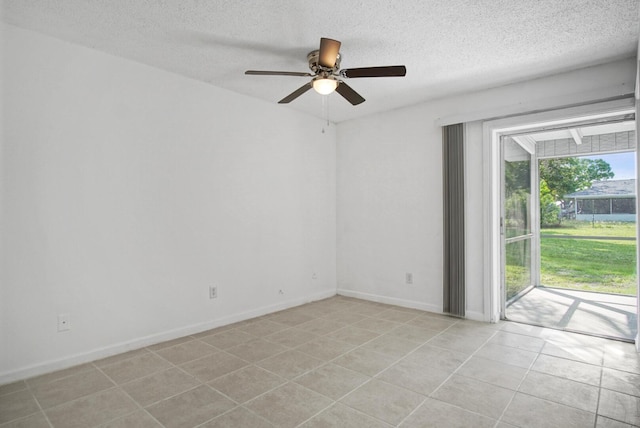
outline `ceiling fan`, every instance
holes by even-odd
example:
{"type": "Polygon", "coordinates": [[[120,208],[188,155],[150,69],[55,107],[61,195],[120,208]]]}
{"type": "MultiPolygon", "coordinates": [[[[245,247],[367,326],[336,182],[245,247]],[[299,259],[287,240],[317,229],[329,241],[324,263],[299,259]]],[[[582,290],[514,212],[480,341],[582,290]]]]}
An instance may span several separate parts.
{"type": "Polygon", "coordinates": [[[357,105],[365,101],[363,97],[344,82],[341,78],[395,77],[401,77],[406,75],[406,67],[402,65],[354,68],[340,70],[341,55],[339,51],[341,45],[340,41],[327,38],[321,38],[319,50],[314,50],[307,55],[309,67],[313,73],[303,72],[247,70],[245,75],[268,75],[306,77],[312,77],[311,81],[296,90],[279,101],[282,104],[291,102],[312,88],[317,92],[323,95],[327,95],[333,92],[337,92],[353,105],[357,105]]]}

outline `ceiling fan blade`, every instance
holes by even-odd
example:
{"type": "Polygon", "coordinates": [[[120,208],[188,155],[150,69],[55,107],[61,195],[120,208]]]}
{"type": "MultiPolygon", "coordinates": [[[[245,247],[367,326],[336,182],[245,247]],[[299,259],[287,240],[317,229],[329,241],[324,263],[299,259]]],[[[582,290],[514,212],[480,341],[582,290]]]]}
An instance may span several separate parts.
{"type": "Polygon", "coordinates": [[[340,76],[348,78],[355,78],[378,77],[401,77],[406,75],[406,67],[403,65],[397,65],[395,66],[391,66],[369,67],[344,69],[340,71],[340,76]]]}
{"type": "Polygon", "coordinates": [[[365,99],[349,86],[345,82],[340,81],[335,91],[337,92],[353,105],[358,105],[365,101],[365,99]]]}
{"type": "Polygon", "coordinates": [[[298,72],[278,71],[274,71],[252,70],[245,71],[245,75],[261,75],[284,76],[288,76],[309,77],[313,77],[313,75],[309,73],[305,72],[298,72]]]}
{"type": "Polygon", "coordinates": [[[328,68],[333,68],[335,65],[341,44],[339,41],[327,38],[321,38],[321,41],[319,51],[319,58],[318,62],[320,66],[328,68]]]}
{"type": "Polygon", "coordinates": [[[278,102],[278,103],[282,104],[289,103],[297,98],[312,88],[312,84],[313,83],[309,82],[308,83],[299,88],[278,102]]]}

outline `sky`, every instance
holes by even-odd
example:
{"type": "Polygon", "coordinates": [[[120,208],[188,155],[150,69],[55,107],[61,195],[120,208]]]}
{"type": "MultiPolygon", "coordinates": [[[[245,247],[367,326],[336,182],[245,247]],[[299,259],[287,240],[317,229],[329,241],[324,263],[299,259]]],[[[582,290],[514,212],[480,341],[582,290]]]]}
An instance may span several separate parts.
{"type": "Polygon", "coordinates": [[[636,156],[635,152],[628,152],[624,153],[619,153],[609,154],[590,156],[586,156],[587,159],[602,159],[608,163],[615,175],[614,174],[613,180],[620,179],[629,179],[636,178],[636,156]]]}

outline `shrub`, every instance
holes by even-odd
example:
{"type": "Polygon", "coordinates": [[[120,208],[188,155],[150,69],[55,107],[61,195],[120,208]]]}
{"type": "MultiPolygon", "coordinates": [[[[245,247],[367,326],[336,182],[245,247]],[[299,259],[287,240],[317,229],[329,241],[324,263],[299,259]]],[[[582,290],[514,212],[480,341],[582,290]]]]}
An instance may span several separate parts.
{"type": "Polygon", "coordinates": [[[555,202],[552,196],[547,194],[540,198],[540,222],[542,226],[547,226],[558,225],[560,222],[560,208],[555,202]]]}

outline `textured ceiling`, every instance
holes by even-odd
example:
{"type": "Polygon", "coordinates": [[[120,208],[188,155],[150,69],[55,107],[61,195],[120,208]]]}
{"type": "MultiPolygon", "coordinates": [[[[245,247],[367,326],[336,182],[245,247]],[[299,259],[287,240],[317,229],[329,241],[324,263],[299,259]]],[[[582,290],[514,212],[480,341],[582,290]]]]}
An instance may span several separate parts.
{"type": "Polygon", "coordinates": [[[302,77],[244,76],[246,69],[308,71],[305,54],[318,47],[320,36],[341,40],[342,68],[403,64],[407,65],[407,76],[402,78],[352,79],[347,82],[367,99],[366,103],[353,107],[337,94],[328,96],[328,118],[337,122],[470,90],[483,89],[632,56],[637,53],[639,26],[639,0],[333,0],[314,1],[172,0],[3,0],[3,20],[8,23],[197,79],[217,86],[272,102],[275,108],[293,108],[319,117],[323,116],[322,97],[311,90],[287,106],[276,102],[306,82],[302,77]]]}

